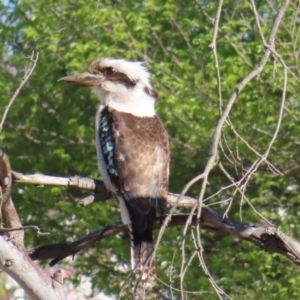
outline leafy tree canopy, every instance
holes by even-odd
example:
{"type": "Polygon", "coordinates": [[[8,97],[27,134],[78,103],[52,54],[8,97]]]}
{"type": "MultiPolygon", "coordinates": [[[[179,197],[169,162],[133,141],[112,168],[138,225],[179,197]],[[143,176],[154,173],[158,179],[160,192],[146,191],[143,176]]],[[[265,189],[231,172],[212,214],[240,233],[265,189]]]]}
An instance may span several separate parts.
{"type": "MultiPolygon", "coordinates": [[[[61,84],[57,80],[65,75],[84,71],[93,59],[101,57],[112,57],[144,61],[153,75],[152,80],[159,93],[157,110],[169,132],[172,150],[170,192],[180,192],[186,183],[204,170],[209,154],[211,138],[220,115],[217,77],[214,58],[210,47],[218,1],[180,1],[176,0],[116,1],[87,2],[82,0],[1,1],[0,51],[2,71],[0,75],[0,100],[2,112],[22,79],[28,65],[28,57],[34,49],[41,54],[34,72],[11,108],[3,131],[0,136],[2,147],[10,157],[13,169],[28,174],[37,172],[62,176],[77,175],[99,178],[94,137],[94,117],[99,100],[87,89],[79,89],[61,84]]],[[[230,122],[223,128],[218,161],[210,175],[205,199],[219,191],[217,195],[204,201],[207,205],[224,200],[213,208],[224,213],[229,205],[228,199],[232,200],[228,215],[234,219],[253,224],[261,224],[265,221],[253,210],[234,187],[221,190],[231,184],[230,177],[237,182],[268,147],[277,126],[284,87],[284,74],[282,64],[273,55],[258,78],[251,81],[239,95],[230,114],[230,122]]],[[[249,180],[245,194],[257,211],[289,235],[299,238],[299,188],[300,144],[299,79],[299,2],[291,1],[280,24],[276,39],[276,50],[289,68],[285,101],[279,133],[267,158],[283,175],[279,175],[268,163],[262,163],[249,180]]],[[[249,244],[203,232],[201,236],[206,264],[218,285],[234,299],[299,299],[299,275],[295,266],[284,258],[264,253],[249,244]]],[[[26,233],[26,245],[30,248],[40,245],[74,240],[90,231],[120,219],[117,201],[113,200],[80,208],[75,202],[86,194],[57,188],[43,188],[15,185],[13,198],[24,224],[38,224],[42,230],[52,232],[50,237],[37,236],[34,231],[26,233]]],[[[257,66],[265,49],[255,22],[255,17],[249,1],[237,0],[223,3],[217,39],[217,50],[223,106],[240,81],[257,66]]],[[[106,239],[76,256],[74,262],[66,261],[60,266],[76,270],[71,279],[76,283],[84,274],[90,277],[95,291],[103,291],[107,294],[118,294],[129,270],[129,242],[122,236],[114,236],[106,239]]],[[[180,242],[182,238],[182,228],[166,229],[157,254],[159,299],[179,298],[179,281],[181,262],[180,242]]],[[[216,299],[216,295],[196,260],[185,274],[184,290],[195,293],[187,294],[187,299],[216,299]]],[[[256,1],[263,36],[267,37],[281,1],[256,1]]],[[[189,231],[186,237],[185,253],[187,261],[195,248],[189,231]]],[[[199,181],[187,193],[194,196],[199,195],[199,181]]]]}

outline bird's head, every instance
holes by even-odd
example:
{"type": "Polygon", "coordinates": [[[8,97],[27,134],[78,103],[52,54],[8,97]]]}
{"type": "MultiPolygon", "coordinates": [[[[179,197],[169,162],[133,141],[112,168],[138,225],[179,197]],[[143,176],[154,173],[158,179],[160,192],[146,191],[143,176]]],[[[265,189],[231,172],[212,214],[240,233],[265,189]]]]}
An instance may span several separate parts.
{"type": "Polygon", "coordinates": [[[108,106],[119,111],[132,114],[141,117],[150,117],[155,115],[155,111],[154,107],[157,94],[150,82],[150,74],[140,62],[133,62],[121,59],[104,58],[102,59],[98,59],[92,62],[88,69],[88,71],[81,74],[68,76],[58,79],[60,81],[76,85],[78,86],[89,87],[98,95],[102,105],[108,106]]]}

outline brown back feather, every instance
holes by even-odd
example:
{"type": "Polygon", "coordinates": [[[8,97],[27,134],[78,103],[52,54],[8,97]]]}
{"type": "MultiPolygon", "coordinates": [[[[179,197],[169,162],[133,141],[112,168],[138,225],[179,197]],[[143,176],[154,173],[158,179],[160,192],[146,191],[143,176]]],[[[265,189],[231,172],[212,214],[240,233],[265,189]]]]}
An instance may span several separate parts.
{"type": "Polygon", "coordinates": [[[166,200],[168,188],[169,148],[169,142],[167,133],[158,117],[137,117],[127,113],[122,113],[107,107],[102,111],[101,115],[106,117],[113,135],[114,147],[114,164],[117,170],[117,174],[109,174],[111,182],[117,189],[119,196],[123,197],[129,212],[133,230],[132,232],[134,245],[135,272],[138,277],[143,280],[155,278],[155,262],[152,256],[154,245],[152,234],[153,222],[154,222],[156,213],[163,214],[166,207],[166,200]]]}

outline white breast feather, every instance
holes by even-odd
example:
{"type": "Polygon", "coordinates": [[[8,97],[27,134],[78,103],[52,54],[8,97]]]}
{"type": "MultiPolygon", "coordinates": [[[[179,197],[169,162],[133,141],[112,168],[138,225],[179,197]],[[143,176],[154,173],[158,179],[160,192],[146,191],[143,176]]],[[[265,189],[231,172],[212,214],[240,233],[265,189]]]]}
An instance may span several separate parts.
{"type": "Polygon", "coordinates": [[[108,106],[120,112],[129,113],[136,116],[141,117],[151,117],[155,116],[155,99],[144,92],[144,85],[138,83],[134,88],[128,88],[122,84],[109,81],[103,81],[101,89],[97,88],[93,88],[93,90],[98,96],[101,101],[101,104],[108,106]]]}

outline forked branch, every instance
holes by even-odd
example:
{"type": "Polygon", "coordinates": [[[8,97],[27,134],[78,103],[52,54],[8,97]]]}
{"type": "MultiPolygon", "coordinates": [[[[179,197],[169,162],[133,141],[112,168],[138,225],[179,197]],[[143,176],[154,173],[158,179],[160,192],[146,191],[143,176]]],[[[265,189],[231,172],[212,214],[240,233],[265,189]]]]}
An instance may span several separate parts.
{"type": "Polygon", "coordinates": [[[0,269],[9,275],[18,282],[31,299],[36,300],[61,300],[65,299],[61,284],[51,277],[35,263],[31,259],[24,248],[23,242],[24,238],[24,230],[8,230],[22,227],[18,214],[15,208],[10,195],[12,178],[10,163],[8,158],[4,152],[0,149],[0,178],[1,214],[4,228],[0,228],[0,269]]]}
{"type": "MultiPolygon", "coordinates": [[[[227,218],[204,204],[202,204],[200,222],[200,227],[220,236],[230,236],[235,239],[248,241],[265,251],[278,253],[285,256],[295,264],[300,266],[300,243],[273,227],[256,227],[227,218]]],[[[89,247],[95,242],[104,239],[105,237],[127,232],[129,230],[121,222],[117,222],[94,231],[83,237],[73,242],[44,246],[33,249],[30,253],[30,257],[35,260],[51,259],[51,265],[54,265],[66,257],[77,253],[89,247]]],[[[94,201],[103,201],[111,198],[111,194],[106,190],[102,181],[87,178],[75,177],[66,178],[62,177],[47,176],[39,174],[29,175],[13,172],[13,179],[15,183],[29,184],[41,186],[59,186],[69,188],[78,188],[94,192],[94,200],[88,202],[80,201],[79,203],[84,206],[89,204],[94,201]]],[[[181,208],[192,209],[197,203],[197,199],[186,196],[181,196],[178,203],[178,194],[169,193],[167,200],[170,207],[177,203],[177,207],[181,208]]],[[[173,215],[173,216],[167,227],[183,226],[188,219],[188,215],[173,215]]],[[[156,230],[160,228],[164,218],[157,218],[155,225],[156,230]]],[[[195,213],[190,223],[197,226],[198,222],[195,213]]]]}

